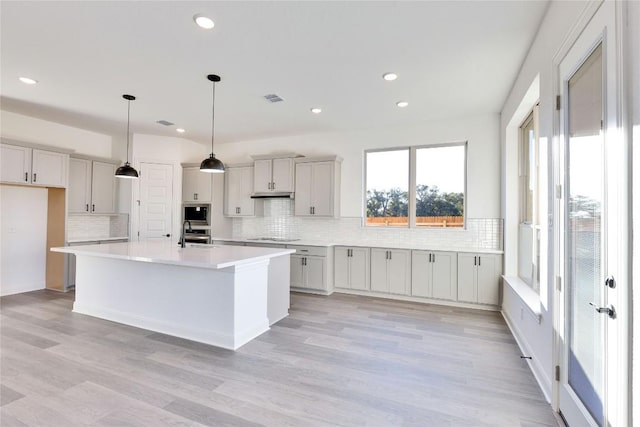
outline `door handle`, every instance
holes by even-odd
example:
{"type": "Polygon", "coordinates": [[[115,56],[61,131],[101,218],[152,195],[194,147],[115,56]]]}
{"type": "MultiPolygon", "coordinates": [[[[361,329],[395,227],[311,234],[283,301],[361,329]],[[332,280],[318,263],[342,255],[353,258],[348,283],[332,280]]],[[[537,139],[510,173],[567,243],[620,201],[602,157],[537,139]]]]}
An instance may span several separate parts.
{"type": "Polygon", "coordinates": [[[590,305],[599,313],[604,314],[602,313],[607,314],[609,318],[614,319],[616,318],[616,313],[615,309],[613,305],[611,305],[607,307],[599,307],[594,304],[590,302],[589,305],[590,305]]]}
{"type": "Polygon", "coordinates": [[[478,266],[481,266],[481,256],[478,256],[478,266]]]}
{"type": "Polygon", "coordinates": [[[37,174],[38,173],[33,173],[33,182],[36,182],[37,174]]]}
{"type": "Polygon", "coordinates": [[[310,216],[313,212],[312,209],[312,207],[309,208],[309,209],[310,216]]]}
{"type": "Polygon", "coordinates": [[[25,182],[28,182],[28,172],[25,172],[25,182]]]}
{"type": "Polygon", "coordinates": [[[170,234],[166,234],[165,237],[170,237],[170,234]]]}
{"type": "Polygon", "coordinates": [[[89,204],[86,204],[86,212],[90,211],[89,210],[89,204]]]}
{"type": "Polygon", "coordinates": [[[272,190],[275,190],[276,187],[275,182],[270,183],[272,184],[272,190]]]}
{"type": "Polygon", "coordinates": [[[474,256],[474,266],[478,265],[477,264],[477,256],[474,256]]]}
{"type": "Polygon", "coordinates": [[[95,204],[92,204],[92,212],[95,212],[95,204]]]}
{"type": "Polygon", "coordinates": [[[198,200],[198,193],[194,193],[194,200],[198,200]]]}

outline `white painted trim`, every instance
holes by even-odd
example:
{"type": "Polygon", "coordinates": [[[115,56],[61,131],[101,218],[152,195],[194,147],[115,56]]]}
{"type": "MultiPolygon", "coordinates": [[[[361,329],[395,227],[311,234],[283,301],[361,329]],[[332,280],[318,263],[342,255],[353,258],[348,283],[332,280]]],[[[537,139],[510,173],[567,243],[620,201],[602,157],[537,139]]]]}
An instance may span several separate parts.
{"type": "Polygon", "coordinates": [[[39,290],[45,289],[45,283],[43,282],[40,284],[29,284],[24,287],[22,286],[15,286],[3,287],[0,296],[4,297],[5,296],[24,293],[39,290]]]}
{"type": "Polygon", "coordinates": [[[529,310],[530,314],[533,315],[538,324],[540,324],[542,314],[540,296],[525,282],[521,278],[512,276],[506,276],[502,275],[503,283],[509,286],[526,306],[529,310]]]}
{"type": "MultiPolygon", "coordinates": [[[[533,358],[528,361],[528,364],[536,380],[544,395],[547,402],[551,403],[552,397],[552,383],[551,378],[546,375],[546,369],[540,363],[537,358],[533,358]]],[[[504,310],[500,311],[506,323],[523,355],[529,355],[533,354],[532,350],[528,347],[526,339],[516,325],[504,310]]]]}

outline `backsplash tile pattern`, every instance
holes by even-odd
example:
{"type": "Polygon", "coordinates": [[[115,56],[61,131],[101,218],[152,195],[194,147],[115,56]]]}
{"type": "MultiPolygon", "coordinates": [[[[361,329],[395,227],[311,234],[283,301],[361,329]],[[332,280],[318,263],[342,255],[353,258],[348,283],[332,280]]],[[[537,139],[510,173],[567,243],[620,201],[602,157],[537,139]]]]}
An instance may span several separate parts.
{"type": "Polygon", "coordinates": [[[282,239],[295,239],[328,241],[336,243],[373,245],[371,246],[390,246],[423,248],[447,250],[470,250],[479,249],[502,250],[502,220],[498,218],[467,218],[466,229],[438,229],[378,228],[362,226],[362,217],[323,218],[294,217],[294,202],[289,199],[264,199],[264,216],[249,218],[233,218],[232,238],[248,239],[266,237],[282,239]]]}
{"type": "Polygon", "coordinates": [[[128,237],[128,214],[119,214],[117,215],[69,215],[67,219],[67,240],[91,239],[95,239],[111,237],[128,237]]]}

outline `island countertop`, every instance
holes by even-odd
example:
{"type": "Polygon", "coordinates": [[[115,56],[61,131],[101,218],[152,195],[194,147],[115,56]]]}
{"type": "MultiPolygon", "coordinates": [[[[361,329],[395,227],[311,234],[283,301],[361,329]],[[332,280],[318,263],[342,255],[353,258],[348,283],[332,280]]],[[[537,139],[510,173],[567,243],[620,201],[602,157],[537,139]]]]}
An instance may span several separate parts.
{"type": "Polygon", "coordinates": [[[51,248],[51,251],[75,254],[152,263],[203,268],[214,269],[222,269],[267,259],[295,253],[294,249],[276,248],[266,248],[243,246],[194,245],[181,248],[173,242],[168,240],[155,241],[150,240],[138,242],[130,242],[51,248]]]}

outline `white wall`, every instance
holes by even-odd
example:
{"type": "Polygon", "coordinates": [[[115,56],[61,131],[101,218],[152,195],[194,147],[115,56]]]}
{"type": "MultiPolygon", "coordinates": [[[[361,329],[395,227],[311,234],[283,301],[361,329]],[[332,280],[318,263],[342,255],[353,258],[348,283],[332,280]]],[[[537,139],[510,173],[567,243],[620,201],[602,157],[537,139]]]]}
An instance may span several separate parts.
{"type": "MultiPolygon", "coordinates": [[[[173,215],[172,236],[179,236],[181,224],[182,188],[182,170],[181,163],[200,163],[204,158],[209,156],[208,147],[204,145],[185,139],[172,137],[164,137],[141,134],[134,134],[132,141],[132,165],[139,170],[140,162],[149,162],[173,165],[173,215]]],[[[212,220],[214,227],[213,232],[215,236],[230,237],[230,220],[222,217],[223,201],[221,192],[224,175],[214,176],[214,187],[219,190],[215,192],[212,204],[213,209],[212,220]]],[[[136,236],[138,229],[138,209],[137,204],[133,203],[131,213],[131,237],[136,236]]],[[[138,180],[132,182],[132,196],[134,200],[138,197],[138,180]]]]}
{"type": "Polygon", "coordinates": [[[341,217],[361,217],[363,213],[363,177],[364,151],[368,149],[461,142],[468,141],[467,214],[468,218],[498,218],[500,214],[500,170],[499,115],[484,115],[484,116],[464,117],[449,121],[427,122],[417,126],[397,128],[374,129],[350,132],[303,135],[216,145],[216,156],[225,163],[241,163],[251,161],[250,155],[292,152],[309,157],[327,155],[338,155],[344,159],[342,165],[341,217]]]}
{"type": "Polygon", "coordinates": [[[25,187],[0,185],[0,296],[45,288],[46,276],[47,199],[49,194],[47,188],[25,187]]]}
{"type": "Polygon", "coordinates": [[[555,98],[553,58],[585,6],[584,2],[552,2],[515,82],[503,106],[500,128],[501,135],[502,169],[501,191],[502,197],[502,214],[505,221],[505,275],[517,275],[517,257],[518,211],[517,186],[518,173],[517,128],[532,106],[531,94],[537,92],[539,96],[540,106],[539,134],[543,153],[541,165],[542,183],[541,206],[541,294],[542,298],[540,323],[520,296],[509,285],[504,287],[502,310],[523,349],[532,359],[531,366],[542,387],[547,399],[551,398],[553,362],[553,293],[552,284],[547,277],[550,267],[548,260],[549,249],[552,244],[548,239],[547,196],[548,175],[550,168],[546,161],[545,155],[553,139],[554,102],[555,98]]]}
{"type": "Polygon", "coordinates": [[[1,136],[5,138],[74,150],[80,154],[108,158],[112,158],[112,136],[64,125],[59,123],[47,121],[3,110],[0,113],[1,124],[1,136]]]}

